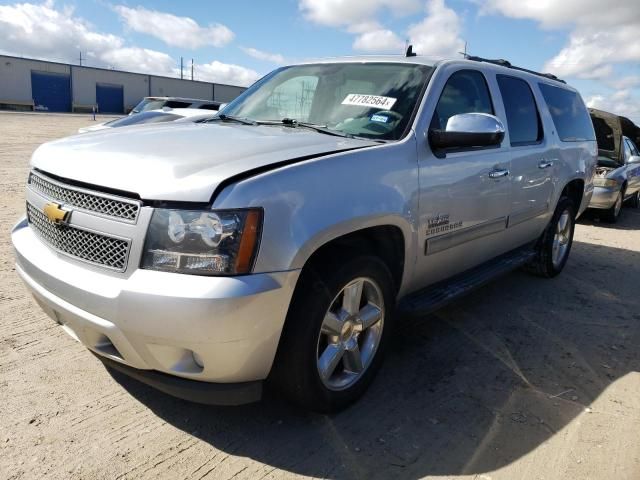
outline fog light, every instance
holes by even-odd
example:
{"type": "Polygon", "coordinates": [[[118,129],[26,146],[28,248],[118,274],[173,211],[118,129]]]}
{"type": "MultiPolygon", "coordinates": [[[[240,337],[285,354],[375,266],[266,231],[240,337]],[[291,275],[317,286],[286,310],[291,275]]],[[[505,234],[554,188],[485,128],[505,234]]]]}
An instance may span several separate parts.
{"type": "Polygon", "coordinates": [[[196,365],[200,367],[200,368],[204,368],[204,363],[200,355],[194,351],[192,354],[193,354],[193,359],[196,365]]]}

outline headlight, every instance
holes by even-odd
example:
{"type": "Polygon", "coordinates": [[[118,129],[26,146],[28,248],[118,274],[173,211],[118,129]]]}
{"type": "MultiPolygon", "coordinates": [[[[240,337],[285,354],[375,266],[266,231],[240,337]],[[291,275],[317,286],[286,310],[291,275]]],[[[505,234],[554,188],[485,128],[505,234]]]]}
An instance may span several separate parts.
{"type": "Polygon", "coordinates": [[[245,274],[251,271],[258,247],[262,220],[262,209],[257,209],[205,211],[156,209],[153,214],[146,238],[142,263],[142,268],[165,271],[203,275],[224,275],[245,274]]]}
{"type": "Polygon", "coordinates": [[[607,188],[617,187],[620,185],[619,182],[613,179],[596,177],[595,179],[594,177],[594,186],[601,187],[609,187],[607,188]]]}

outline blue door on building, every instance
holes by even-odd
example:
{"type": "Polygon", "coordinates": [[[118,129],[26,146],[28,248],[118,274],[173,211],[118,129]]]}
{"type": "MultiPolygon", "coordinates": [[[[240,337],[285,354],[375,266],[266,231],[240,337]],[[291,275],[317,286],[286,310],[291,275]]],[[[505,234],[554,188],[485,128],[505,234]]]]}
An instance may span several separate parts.
{"type": "Polygon", "coordinates": [[[31,75],[32,95],[36,109],[40,110],[58,112],[71,112],[71,86],[70,75],[66,74],[48,72],[32,71],[31,75]]]}
{"type": "Polygon", "coordinates": [[[124,106],[123,85],[96,83],[96,100],[98,107],[98,111],[101,113],[124,113],[124,106]]]}

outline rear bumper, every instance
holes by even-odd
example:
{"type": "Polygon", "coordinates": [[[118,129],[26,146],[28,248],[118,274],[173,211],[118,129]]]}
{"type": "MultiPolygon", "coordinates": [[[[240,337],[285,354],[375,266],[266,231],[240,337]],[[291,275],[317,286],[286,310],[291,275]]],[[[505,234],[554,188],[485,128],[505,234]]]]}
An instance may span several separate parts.
{"type": "MultiPolygon", "coordinates": [[[[150,371],[130,375],[155,386],[161,384],[159,372],[204,384],[201,389],[225,390],[223,386],[216,387],[210,384],[242,384],[263,380],[270,372],[299,271],[280,272],[232,277],[204,277],[136,269],[130,275],[116,274],[86,265],[58,254],[40,241],[24,220],[13,229],[12,237],[16,258],[16,270],[42,309],[70,335],[99,356],[132,368],[129,372],[150,371]]],[[[244,386],[239,389],[254,397],[257,386],[244,386]]],[[[179,391],[200,390],[181,386],[179,391]]]]}
{"type": "Polygon", "coordinates": [[[593,195],[589,204],[589,208],[602,209],[608,209],[613,206],[620,191],[620,188],[594,187],[594,191],[593,195]]]}
{"type": "Polygon", "coordinates": [[[202,404],[226,406],[232,406],[255,402],[261,399],[263,382],[259,381],[236,383],[212,383],[195,381],[174,376],[151,370],[143,370],[137,369],[96,354],[106,367],[121,373],[135,380],[145,384],[174,397],[202,404]]]}

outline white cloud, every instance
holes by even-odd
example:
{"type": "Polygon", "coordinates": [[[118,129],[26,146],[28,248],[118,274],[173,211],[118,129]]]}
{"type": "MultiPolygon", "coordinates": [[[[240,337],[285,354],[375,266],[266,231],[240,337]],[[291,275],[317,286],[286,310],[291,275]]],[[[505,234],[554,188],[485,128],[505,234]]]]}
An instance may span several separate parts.
{"type": "Polygon", "coordinates": [[[172,57],[165,53],[137,47],[124,47],[106,51],[101,56],[102,61],[106,63],[108,67],[113,67],[120,70],[140,72],[168,76],[174,76],[175,65],[176,63],[172,57]]]}
{"type": "Polygon", "coordinates": [[[544,68],[561,76],[574,76],[584,78],[597,78],[602,79],[610,77],[613,72],[612,64],[618,63],[640,61],[640,44],[638,37],[640,30],[640,22],[637,24],[621,25],[615,28],[604,30],[593,30],[582,27],[571,34],[569,42],[556,56],[547,62],[544,68]]]}
{"type": "Polygon", "coordinates": [[[73,9],[56,10],[51,1],[43,4],[32,4],[28,3],[0,6],[0,51],[9,54],[23,55],[65,61],[78,58],[80,51],[94,58],[99,58],[101,52],[121,48],[124,42],[121,38],[111,34],[102,34],[93,32],[90,24],[82,19],[73,16],[73,9]]]}
{"type": "Polygon", "coordinates": [[[192,18],[179,16],[155,10],[150,10],[140,6],[134,8],[118,5],[113,8],[129,28],[137,32],[144,33],[156,37],[169,45],[193,49],[205,46],[221,47],[232,41],[235,34],[227,27],[221,24],[213,24],[205,27],[201,26],[192,18]]]}
{"type": "Polygon", "coordinates": [[[378,28],[376,29],[362,33],[357,36],[353,44],[353,49],[368,52],[387,52],[402,53],[405,43],[405,42],[396,35],[393,31],[382,28],[378,28]]]}
{"type": "Polygon", "coordinates": [[[498,13],[513,18],[538,20],[545,28],[553,28],[565,25],[596,26],[610,26],[614,27],[620,24],[636,22],[640,21],[640,11],[637,0],[564,0],[560,2],[556,0],[486,0],[482,2],[477,1],[483,13],[498,13]]]}
{"type": "Polygon", "coordinates": [[[638,125],[640,125],[640,97],[629,89],[625,89],[614,92],[610,95],[605,95],[597,94],[587,98],[586,101],[588,107],[602,110],[610,112],[614,112],[619,115],[628,117],[638,125]]]}
{"type": "Polygon", "coordinates": [[[409,38],[414,47],[414,51],[420,55],[439,58],[456,56],[457,52],[463,50],[464,46],[464,42],[460,37],[461,23],[459,18],[455,11],[449,8],[445,5],[444,0],[429,0],[427,3],[427,16],[420,22],[411,26],[408,31],[409,38]]]}
{"type": "Polygon", "coordinates": [[[300,0],[299,7],[306,19],[320,25],[343,28],[347,31],[357,35],[353,43],[353,48],[360,51],[380,53],[401,53],[405,43],[397,34],[381,25],[376,19],[377,15],[383,13],[387,16],[391,15],[398,17],[419,11],[421,4],[420,0],[300,0]]]}
{"type": "Polygon", "coordinates": [[[402,53],[405,44],[404,38],[414,45],[414,51],[421,55],[436,57],[452,56],[462,49],[464,44],[460,37],[461,24],[457,13],[446,6],[444,0],[427,0],[426,5],[426,16],[422,21],[409,27],[404,37],[383,26],[378,20],[381,16],[402,17],[419,11],[424,2],[417,0],[299,0],[299,7],[306,19],[321,25],[343,28],[347,31],[356,35],[353,45],[354,50],[379,53],[402,53]]]}
{"type": "Polygon", "coordinates": [[[564,0],[560,2],[552,0],[488,0],[479,7],[483,13],[498,13],[512,18],[531,19],[538,22],[545,28],[572,27],[568,42],[555,56],[546,63],[545,69],[561,76],[571,76],[590,79],[608,79],[614,73],[614,64],[640,61],[640,43],[637,38],[640,27],[640,7],[637,0],[564,0]]]}
{"type": "Polygon", "coordinates": [[[384,11],[395,16],[403,16],[418,11],[420,7],[420,0],[300,0],[299,7],[305,17],[312,22],[327,26],[346,27],[373,19],[379,11],[384,11]]]}
{"type": "MultiPolygon", "coordinates": [[[[26,3],[0,6],[0,53],[66,62],[75,62],[81,50],[86,64],[97,67],[112,68],[128,71],[178,77],[179,73],[176,60],[166,53],[149,49],[126,45],[124,39],[115,35],[95,32],[92,25],[80,17],[74,16],[74,10],[69,8],[57,9],[52,1],[41,4],[32,4],[26,3]]],[[[241,66],[214,61],[210,63],[196,65],[195,69],[199,79],[237,85],[249,85],[259,77],[259,73],[241,66]]]]}
{"type": "Polygon", "coordinates": [[[267,52],[253,48],[249,47],[240,47],[240,49],[248,55],[254,58],[261,60],[266,61],[277,64],[281,64],[285,63],[284,57],[280,54],[267,52]]]}
{"type": "Polygon", "coordinates": [[[261,77],[257,72],[251,69],[237,65],[223,63],[216,60],[206,64],[199,64],[195,65],[196,77],[199,80],[225,84],[230,84],[242,86],[248,86],[261,77]]]}

